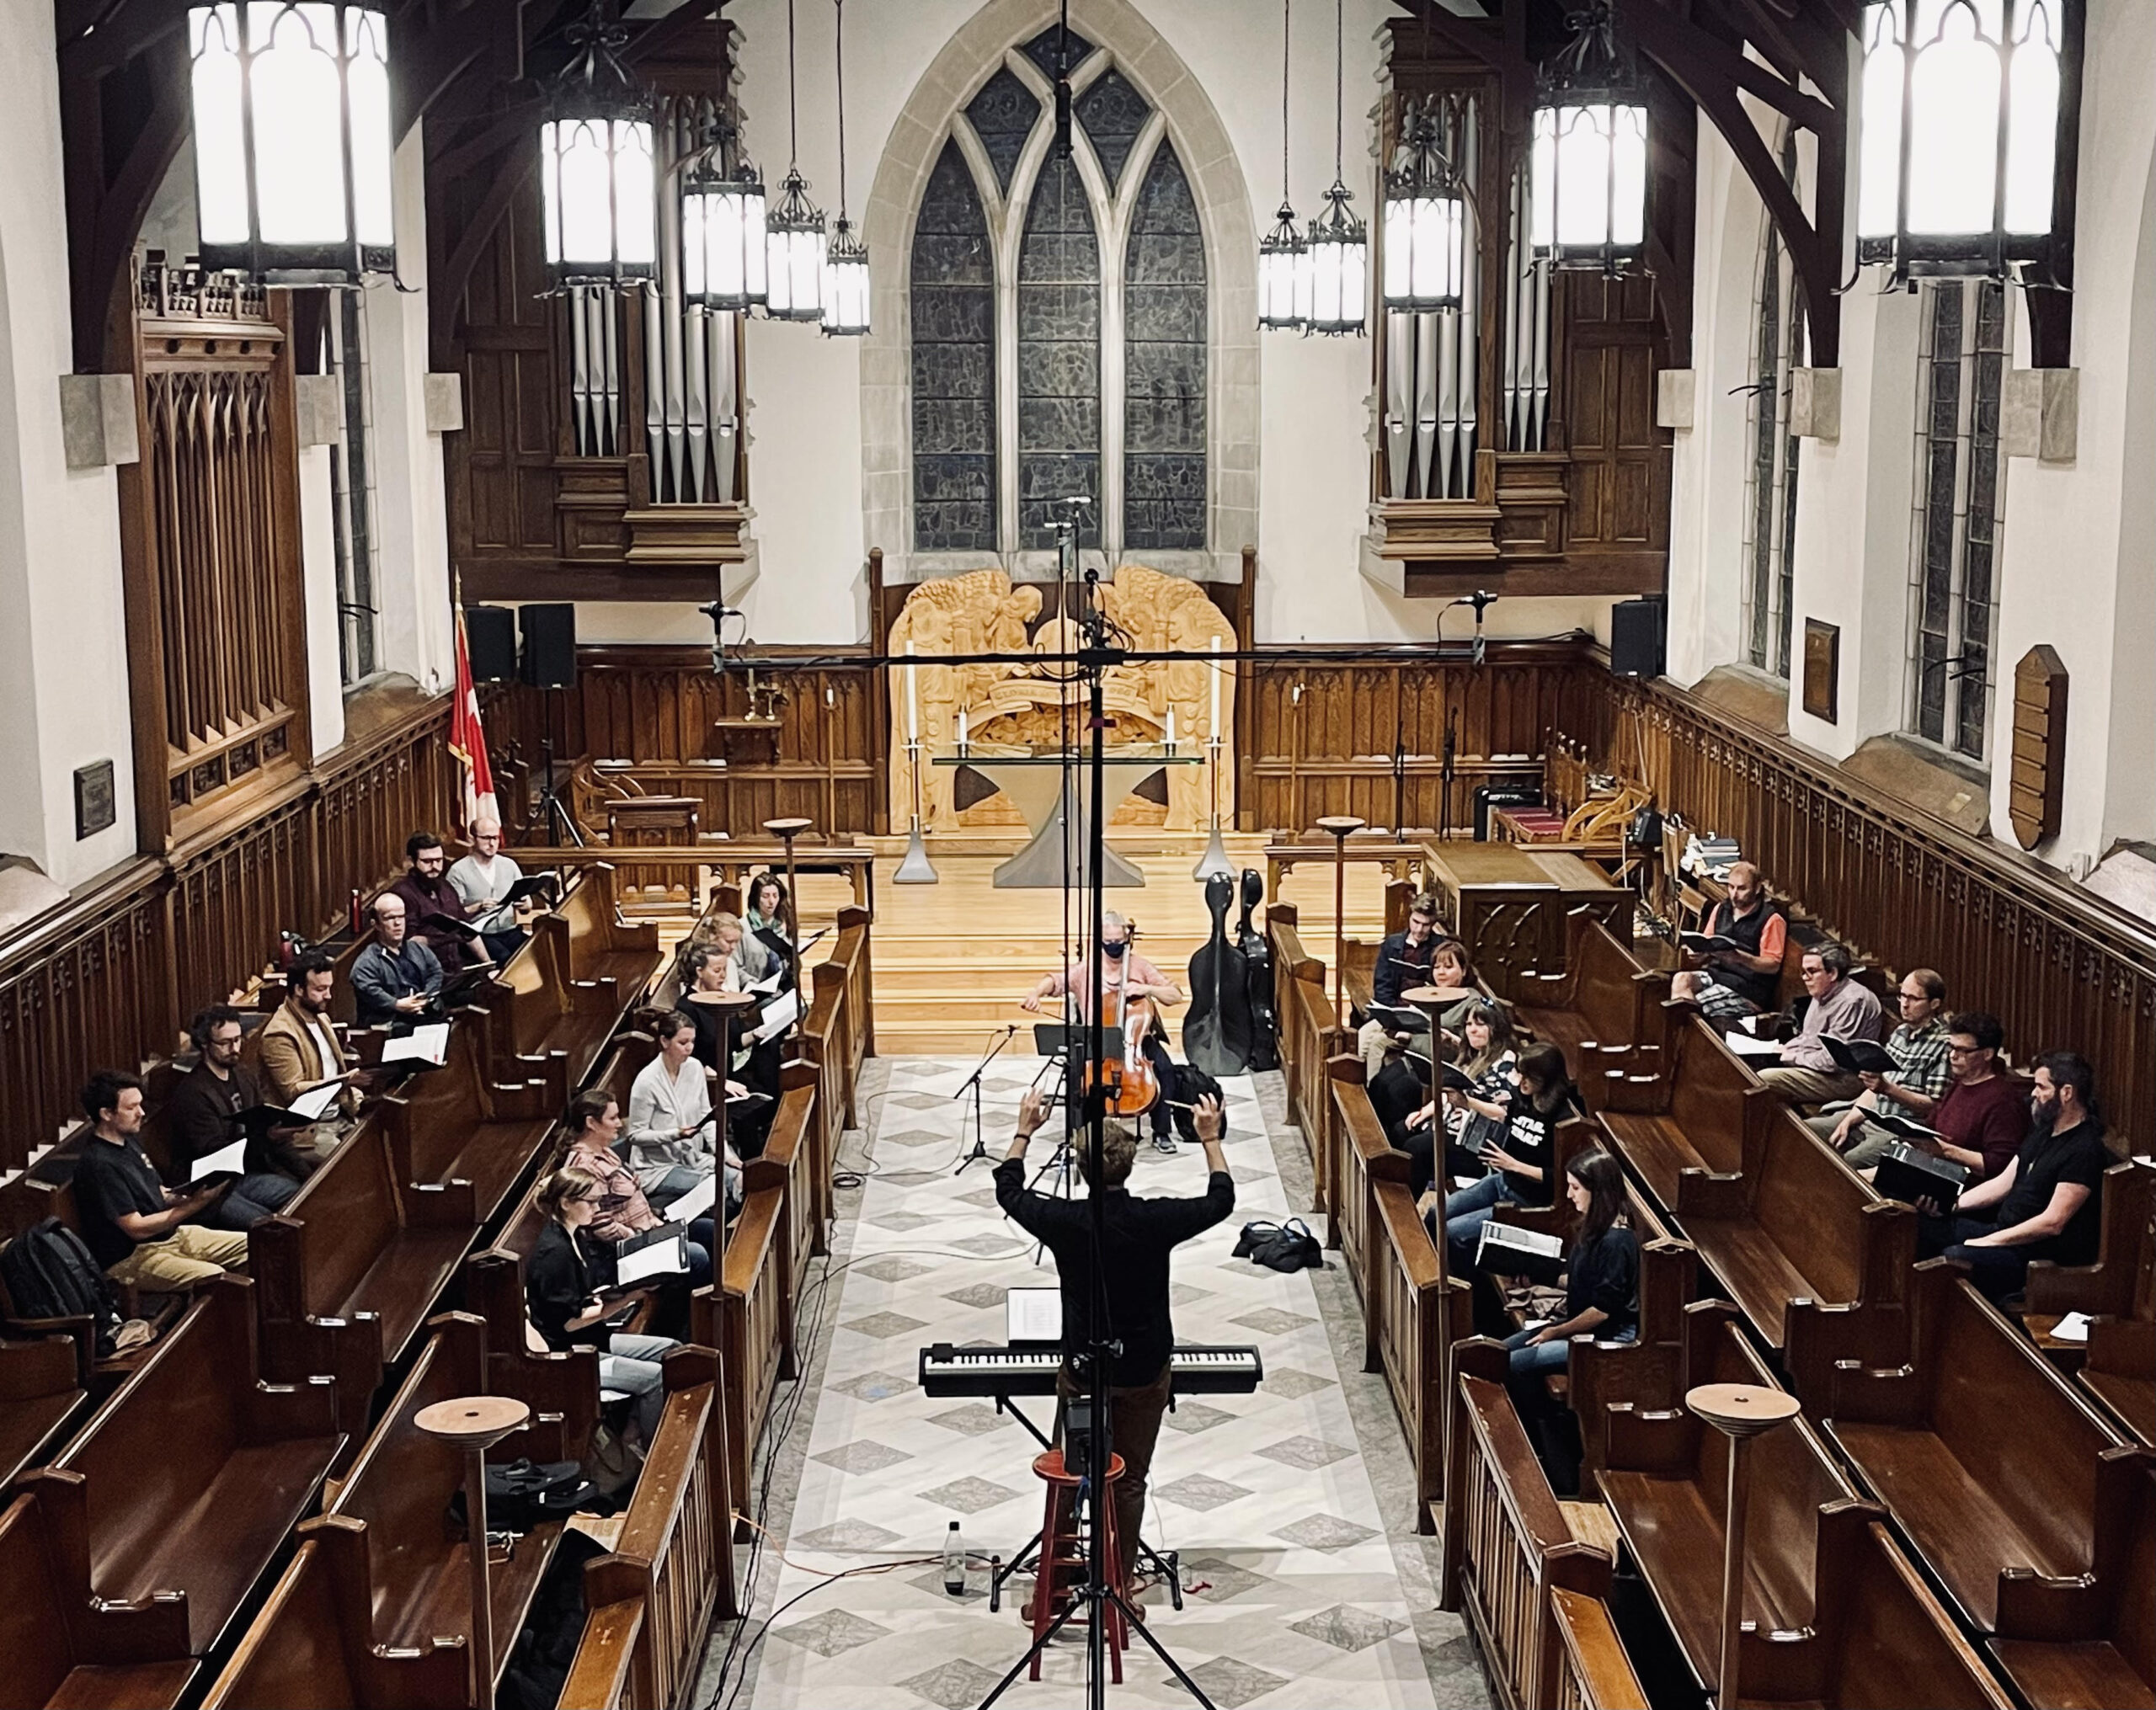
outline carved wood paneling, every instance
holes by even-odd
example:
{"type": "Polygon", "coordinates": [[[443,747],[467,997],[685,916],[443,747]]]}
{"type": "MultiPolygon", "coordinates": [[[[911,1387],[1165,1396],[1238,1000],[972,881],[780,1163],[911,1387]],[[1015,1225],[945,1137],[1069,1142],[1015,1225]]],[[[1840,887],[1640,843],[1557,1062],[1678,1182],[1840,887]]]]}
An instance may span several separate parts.
{"type": "Polygon", "coordinates": [[[1640,585],[1658,587],[1668,547],[1673,435],[1655,424],[1655,371],[1665,360],[1652,277],[1566,274],[1559,278],[1557,312],[1563,378],[1554,396],[1551,444],[1567,453],[1566,561],[1612,568],[1614,559],[1653,569],[1652,580],[1640,585]]]}

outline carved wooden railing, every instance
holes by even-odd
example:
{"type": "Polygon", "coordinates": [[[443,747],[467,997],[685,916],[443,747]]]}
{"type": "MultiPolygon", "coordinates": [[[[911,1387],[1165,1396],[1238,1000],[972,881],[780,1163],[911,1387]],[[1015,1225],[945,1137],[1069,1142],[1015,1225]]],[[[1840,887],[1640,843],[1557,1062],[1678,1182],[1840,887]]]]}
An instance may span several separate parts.
{"type": "Polygon", "coordinates": [[[1301,1129],[1310,1156],[1315,1185],[1314,1205],[1319,1212],[1332,1209],[1334,1194],[1331,1102],[1325,1063],[1340,1047],[1342,1034],[1324,986],[1322,964],[1306,952],[1299,932],[1297,911],[1293,905],[1275,902],[1267,907],[1267,929],[1273,945],[1278,1055],[1286,1081],[1289,1118],[1301,1129]]]}
{"type": "Polygon", "coordinates": [[[285,928],[320,937],[344,918],[350,890],[370,887],[399,865],[403,839],[417,826],[440,825],[453,799],[454,775],[445,743],[446,696],[405,706],[355,738],[238,826],[126,865],[0,949],[0,1177],[21,1169],[74,1119],[77,1089],[97,1067],[132,1067],[172,1049],[188,1016],[263,970],[285,928]]]}
{"type": "Polygon", "coordinates": [[[691,1686],[712,1622],[737,1614],[726,1470],[725,1411],[716,1354],[709,1349],[686,1346],[668,1356],[668,1401],[613,1553],[588,1562],[584,1570],[585,1625],[561,1702],[595,1710],[663,1710],[681,1700],[691,1686]]]}
{"type": "Polygon", "coordinates": [[[1994,839],[1969,837],[1913,809],[1892,812],[1875,802],[1870,787],[1669,685],[1611,679],[1603,750],[1644,766],[1661,805],[1698,827],[1734,837],[1780,894],[1798,899],[1837,935],[1891,967],[1933,967],[1945,977],[1952,1004],[1997,1013],[2017,1057],[2059,1047],[2078,1050],[2095,1064],[2109,1122],[2143,1153],[2156,1147],[2156,930],[1994,839]]]}

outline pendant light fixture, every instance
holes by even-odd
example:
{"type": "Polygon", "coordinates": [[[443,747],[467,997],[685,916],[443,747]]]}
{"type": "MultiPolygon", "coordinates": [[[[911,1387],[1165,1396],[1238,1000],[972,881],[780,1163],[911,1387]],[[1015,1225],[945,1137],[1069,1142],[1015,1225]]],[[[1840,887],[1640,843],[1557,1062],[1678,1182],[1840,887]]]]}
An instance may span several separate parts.
{"type": "Polygon", "coordinates": [[[1367,321],[1367,235],[1364,222],[1351,212],[1352,194],[1344,185],[1344,0],[1336,0],[1336,179],[1325,195],[1326,210],[1310,223],[1306,241],[1310,285],[1307,330],[1328,335],[1361,334],[1367,321]]]}
{"type": "Polygon", "coordinates": [[[1283,196],[1276,225],[1259,245],[1259,327],[1273,330],[1302,330],[1307,327],[1309,275],[1306,266],[1307,252],[1291,205],[1289,178],[1289,110],[1292,0],[1283,0],[1282,173],[1283,196]]]}
{"type": "Polygon", "coordinates": [[[760,174],[740,149],[739,115],[722,74],[708,141],[683,171],[681,190],[684,302],[709,310],[742,313],[766,301],[767,268],[766,200],[760,174]]]}
{"type": "Polygon", "coordinates": [[[1598,0],[1566,17],[1573,40],[1541,69],[1534,121],[1532,239],[1536,256],[1562,268],[1597,268],[1609,274],[1641,255],[1643,248],[1647,127],[1644,85],[1634,58],[1618,43],[1612,0],[1598,0]]]}
{"type": "Polygon", "coordinates": [[[270,285],[356,285],[364,274],[395,272],[387,16],[381,0],[288,0],[288,3],[248,2],[191,7],[187,13],[201,261],[210,272],[236,271],[270,285]]]}
{"type": "Polygon", "coordinates": [[[843,0],[834,0],[840,201],[825,258],[822,332],[831,336],[862,336],[870,330],[869,270],[867,245],[856,237],[847,213],[843,55],[843,0]]]}
{"type": "Polygon", "coordinates": [[[2005,275],[2012,264],[2046,258],[2052,232],[2068,24],[2065,0],[1870,0],[1864,10],[1858,228],[1860,261],[1888,263],[1897,281],[1916,274],[2005,275]]]}
{"type": "Polygon", "coordinates": [[[1387,173],[1384,230],[1383,296],[1387,310],[1420,312],[1459,308],[1465,269],[1467,194],[1458,163],[1465,156],[1462,105],[1452,97],[1434,94],[1409,104],[1404,115],[1403,138],[1393,169],[1387,173]]]}
{"type": "Polygon", "coordinates": [[[567,32],[574,55],[550,93],[541,136],[545,255],[555,286],[627,286],[650,280],[656,268],[656,192],[650,99],[618,58],[627,35],[605,0],[594,0],[586,18],[567,32]]]}
{"type": "Polygon", "coordinates": [[[781,200],[767,217],[767,314],[772,318],[811,322],[821,320],[823,275],[826,239],[825,215],[808,200],[808,185],[798,168],[795,3],[787,0],[790,156],[788,169],[781,185],[781,200]]]}

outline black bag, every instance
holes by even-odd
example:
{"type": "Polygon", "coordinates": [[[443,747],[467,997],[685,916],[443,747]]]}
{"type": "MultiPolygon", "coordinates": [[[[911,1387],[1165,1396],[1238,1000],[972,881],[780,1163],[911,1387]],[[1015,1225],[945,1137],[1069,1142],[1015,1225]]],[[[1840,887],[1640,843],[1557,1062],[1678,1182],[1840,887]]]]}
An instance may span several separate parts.
{"type": "Polygon", "coordinates": [[[0,1272],[16,1318],[28,1319],[88,1318],[93,1322],[99,1357],[111,1357],[120,1322],[115,1291],[77,1234],[56,1217],[46,1217],[0,1249],[0,1272]]]}
{"type": "Polygon", "coordinates": [[[1243,1225],[1233,1256],[1244,1257],[1279,1271],[1292,1272],[1307,1268],[1326,1268],[1321,1245],[1301,1218],[1292,1218],[1284,1225],[1256,1219],[1243,1225]]]}
{"type": "MultiPolygon", "coordinates": [[[[487,1521],[490,1531],[526,1532],[547,1521],[562,1520],[584,1505],[597,1494],[597,1487],[584,1478],[579,1462],[536,1462],[521,1457],[516,1461],[487,1467],[487,1521]]],[[[451,1498],[451,1510],[456,1524],[467,1525],[462,1490],[451,1498]]]]}

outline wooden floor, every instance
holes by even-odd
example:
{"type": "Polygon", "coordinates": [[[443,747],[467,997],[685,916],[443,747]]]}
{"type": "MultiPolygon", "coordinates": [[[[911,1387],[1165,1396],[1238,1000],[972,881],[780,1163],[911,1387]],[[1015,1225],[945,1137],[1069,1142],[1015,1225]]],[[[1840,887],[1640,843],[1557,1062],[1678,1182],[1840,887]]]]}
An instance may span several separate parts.
{"type": "MultiPolygon", "coordinates": [[[[890,882],[905,849],[903,840],[877,839],[877,914],[873,930],[874,1011],[879,1055],[958,1055],[984,1051],[1005,1024],[1035,1021],[1018,1006],[1023,994],[1062,960],[1064,897],[1053,890],[996,890],[992,871],[1017,846],[1010,839],[962,837],[931,847],[940,882],[931,886],[890,882]]],[[[1148,831],[1110,837],[1110,844],[1145,872],[1145,887],[1110,891],[1107,905],[1138,923],[1139,951],[1187,992],[1189,962],[1210,925],[1201,887],[1189,877],[1204,841],[1148,831]]],[[[1306,945],[1329,959],[1333,939],[1333,894],[1331,867],[1315,863],[1292,870],[1283,881],[1283,899],[1300,906],[1306,945]]],[[[1351,865],[1348,871],[1346,927],[1349,936],[1378,936],[1382,924],[1382,877],[1374,864],[1351,865]]],[[[1226,839],[1230,859],[1238,867],[1264,869],[1262,836],[1249,834],[1226,839]]],[[[1029,1053],[1030,1044],[1023,1031],[1011,1048],[1029,1053]]]]}

